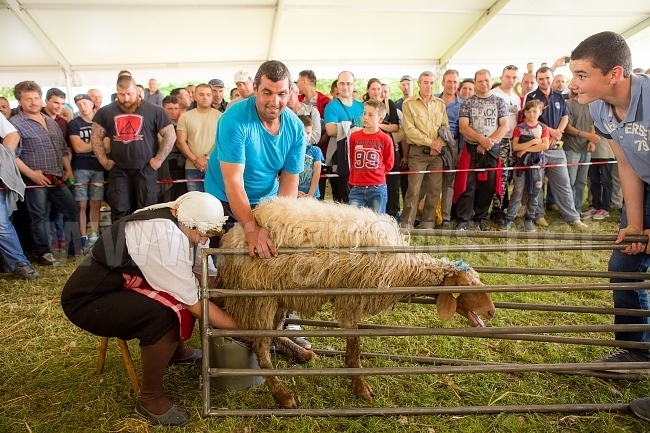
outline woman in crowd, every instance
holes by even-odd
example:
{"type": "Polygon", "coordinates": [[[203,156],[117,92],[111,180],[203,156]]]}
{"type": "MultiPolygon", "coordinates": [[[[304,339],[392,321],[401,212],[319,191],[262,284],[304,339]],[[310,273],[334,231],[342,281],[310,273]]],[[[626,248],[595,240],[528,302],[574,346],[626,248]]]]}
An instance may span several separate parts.
{"type": "Polygon", "coordinates": [[[464,79],[460,84],[458,88],[458,94],[461,99],[466,100],[470,98],[470,97],[474,95],[474,80],[472,79],[464,79]]]}

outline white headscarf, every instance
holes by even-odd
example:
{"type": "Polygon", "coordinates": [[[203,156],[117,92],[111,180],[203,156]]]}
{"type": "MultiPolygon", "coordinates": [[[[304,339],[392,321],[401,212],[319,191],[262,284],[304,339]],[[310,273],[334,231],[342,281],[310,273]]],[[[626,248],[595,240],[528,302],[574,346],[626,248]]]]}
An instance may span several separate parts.
{"type": "Polygon", "coordinates": [[[219,200],[211,194],[203,192],[193,191],[180,196],[177,200],[170,202],[153,205],[136,211],[136,213],[141,211],[165,208],[177,209],[177,218],[180,223],[192,229],[196,228],[200,233],[206,233],[213,230],[220,231],[228,219],[224,214],[223,206],[219,200]]]}

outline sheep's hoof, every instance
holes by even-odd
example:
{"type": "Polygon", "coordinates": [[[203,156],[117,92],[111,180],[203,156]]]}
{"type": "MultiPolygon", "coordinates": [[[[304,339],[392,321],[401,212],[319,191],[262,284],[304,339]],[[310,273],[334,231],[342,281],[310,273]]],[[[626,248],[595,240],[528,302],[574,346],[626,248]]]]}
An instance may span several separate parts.
{"type": "Polygon", "coordinates": [[[353,387],[355,395],[362,400],[367,401],[371,401],[375,394],[371,387],[364,378],[358,378],[354,377],[353,380],[353,387]]]}
{"type": "Polygon", "coordinates": [[[307,361],[318,359],[319,357],[316,353],[311,350],[308,350],[306,356],[307,354],[308,358],[307,361]]]}
{"type": "Polygon", "coordinates": [[[279,406],[285,409],[297,409],[297,404],[295,399],[293,395],[287,391],[283,389],[278,391],[274,396],[275,399],[279,406]]]}

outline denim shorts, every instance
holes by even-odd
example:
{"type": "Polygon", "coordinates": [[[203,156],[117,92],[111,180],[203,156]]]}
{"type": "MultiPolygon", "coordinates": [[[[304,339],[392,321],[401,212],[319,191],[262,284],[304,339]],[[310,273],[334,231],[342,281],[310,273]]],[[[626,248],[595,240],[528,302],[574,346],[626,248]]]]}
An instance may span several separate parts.
{"type": "Polygon", "coordinates": [[[99,200],[100,201],[104,199],[104,173],[101,171],[80,169],[73,171],[75,181],[75,185],[72,187],[75,200],[78,201],[99,200]]]}

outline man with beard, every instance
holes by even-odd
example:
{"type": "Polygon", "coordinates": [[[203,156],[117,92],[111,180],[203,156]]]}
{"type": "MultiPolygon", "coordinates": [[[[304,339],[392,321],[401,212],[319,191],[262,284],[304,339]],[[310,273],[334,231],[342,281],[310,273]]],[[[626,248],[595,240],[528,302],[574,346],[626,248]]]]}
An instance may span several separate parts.
{"type": "Polygon", "coordinates": [[[187,184],[188,191],[205,191],[201,180],[204,178],[209,156],[214,147],[218,121],[222,113],[212,107],[212,88],[206,84],[199,84],[195,90],[196,108],[181,115],[177,127],[177,147],[186,158],[185,167],[186,178],[194,181],[187,184]]]}
{"type": "Polygon", "coordinates": [[[108,172],[107,201],[111,208],[111,217],[114,222],[136,210],[156,203],[158,190],[157,179],[157,171],[173,147],[176,137],[173,125],[163,108],[141,100],[137,96],[135,81],[129,76],[121,76],[117,82],[117,96],[116,101],[100,109],[96,114],[93,120],[91,140],[93,151],[98,160],[108,172]],[[110,138],[111,159],[107,157],[102,140],[107,136],[110,138]],[[157,134],[162,137],[159,145],[157,134]]]}

